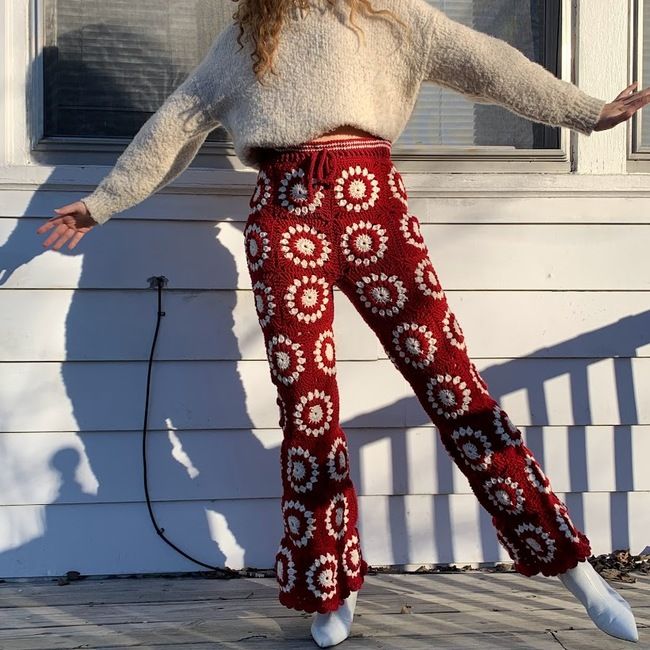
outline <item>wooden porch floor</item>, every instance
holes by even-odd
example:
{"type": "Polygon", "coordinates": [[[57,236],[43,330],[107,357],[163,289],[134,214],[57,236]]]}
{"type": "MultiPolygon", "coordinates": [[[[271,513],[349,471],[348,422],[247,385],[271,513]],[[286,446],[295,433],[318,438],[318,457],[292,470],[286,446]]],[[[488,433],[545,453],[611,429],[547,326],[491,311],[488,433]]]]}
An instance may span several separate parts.
{"type": "MultiPolygon", "coordinates": [[[[311,616],[279,605],[274,578],[207,579],[200,577],[99,578],[88,578],[59,587],[55,579],[0,582],[0,647],[4,650],[28,650],[90,648],[151,648],[169,650],[205,650],[214,648],[281,649],[317,648],[309,633],[311,616]]],[[[540,577],[526,578],[514,573],[493,573],[479,571],[450,574],[369,574],[359,596],[351,637],[337,647],[342,650],[371,649],[465,649],[507,650],[650,649],[650,576],[637,576],[636,584],[612,583],[633,606],[641,635],[638,645],[616,640],[596,629],[578,602],[554,579],[540,577]]]]}

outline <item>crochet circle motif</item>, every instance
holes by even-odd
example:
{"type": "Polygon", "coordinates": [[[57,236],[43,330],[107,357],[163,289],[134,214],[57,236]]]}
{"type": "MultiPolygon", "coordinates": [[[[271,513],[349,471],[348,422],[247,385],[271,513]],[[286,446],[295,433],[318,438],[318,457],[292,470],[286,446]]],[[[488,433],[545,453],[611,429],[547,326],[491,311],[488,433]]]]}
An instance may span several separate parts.
{"type": "Polygon", "coordinates": [[[262,267],[265,260],[269,258],[269,254],[271,250],[268,233],[262,230],[259,225],[255,223],[251,223],[246,228],[244,233],[246,245],[246,249],[247,263],[250,271],[255,271],[262,267]]]}
{"type": "Polygon", "coordinates": [[[279,204],[289,212],[298,215],[305,215],[313,212],[318,208],[322,206],[323,192],[319,189],[313,190],[306,181],[304,169],[300,168],[285,172],[284,177],[280,182],[278,193],[279,204]]]}
{"type": "Polygon", "coordinates": [[[326,600],[333,597],[336,592],[337,582],[338,562],[335,556],[330,553],[325,553],[320,555],[312,564],[306,573],[306,582],[309,590],[313,592],[315,596],[323,600],[326,600]]]}
{"type": "Polygon", "coordinates": [[[417,265],[415,272],[415,278],[416,286],[421,290],[424,295],[431,296],[435,299],[442,299],[444,296],[444,291],[441,286],[436,272],[429,257],[424,257],[417,265]]]}
{"type": "Polygon", "coordinates": [[[443,331],[446,334],[447,338],[452,345],[460,350],[465,350],[466,346],[463,332],[455,316],[447,306],[445,315],[442,322],[443,324],[443,331]]]}
{"type": "Polygon", "coordinates": [[[276,303],[270,286],[261,281],[256,281],[252,287],[258,319],[261,326],[264,327],[269,324],[271,318],[275,313],[276,303]]]}
{"type": "Polygon", "coordinates": [[[329,301],[329,284],[325,279],[312,274],[311,276],[302,276],[302,278],[295,278],[292,283],[288,288],[284,296],[288,310],[291,315],[296,317],[298,321],[312,323],[321,318],[326,308],[329,301]]]}
{"type": "Polygon", "coordinates": [[[427,394],[428,400],[439,415],[441,415],[447,419],[451,418],[454,419],[469,411],[469,407],[471,402],[471,392],[460,376],[452,376],[448,373],[444,375],[440,374],[430,377],[427,382],[427,394]]]}
{"type": "Polygon", "coordinates": [[[335,344],[333,331],[330,329],[326,329],[319,335],[314,348],[314,358],[318,368],[327,375],[332,376],[336,374],[335,344]]]}
{"type": "Polygon", "coordinates": [[[271,198],[271,182],[269,177],[264,170],[259,170],[257,175],[256,186],[249,202],[249,207],[252,208],[252,212],[254,213],[260,210],[267,205],[268,205],[271,198]]]}
{"type": "Polygon", "coordinates": [[[343,254],[347,260],[358,266],[363,265],[367,266],[383,257],[387,247],[386,243],[388,240],[385,229],[378,224],[367,221],[359,221],[347,226],[344,233],[341,235],[340,244],[343,254]]]}
{"type": "Polygon", "coordinates": [[[493,411],[495,431],[506,444],[512,446],[520,446],[522,443],[521,433],[512,422],[507,414],[498,405],[494,407],[493,411]]]}
{"type": "Polygon", "coordinates": [[[396,275],[389,276],[382,271],[379,275],[373,273],[363,277],[356,282],[357,290],[361,303],[373,313],[383,316],[391,316],[396,314],[405,306],[407,291],[402,282],[396,275]]]}
{"type": "Polygon", "coordinates": [[[516,482],[509,477],[492,477],[486,481],[483,485],[489,499],[497,508],[511,515],[522,513],[524,500],[523,491],[516,482]]]}
{"type": "Polygon", "coordinates": [[[295,585],[297,572],[291,551],[287,547],[280,545],[276,558],[276,566],[275,570],[276,578],[279,584],[279,588],[284,592],[289,592],[295,585]]]}
{"type": "Polygon", "coordinates": [[[322,267],[329,258],[331,251],[331,246],[324,233],[318,231],[312,226],[300,223],[291,226],[283,233],[280,239],[280,249],[285,258],[292,260],[294,264],[306,268],[322,267]]]}
{"type": "Polygon", "coordinates": [[[395,166],[393,164],[388,176],[388,184],[391,190],[392,196],[398,200],[408,209],[407,200],[407,193],[401,176],[395,166]]]}
{"type": "Polygon", "coordinates": [[[323,435],[329,429],[333,417],[334,407],[331,396],[321,390],[310,391],[305,395],[301,396],[294,413],[294,420],[298,430],[315,437],[323,435]]]}
{"type": "Polygon", "coordinates": [[[270,338],[267,348],[267,355],[272,374],[281,382],[286,385],[294,383],[305,369],[305,359],[302,347],[299,343],[295,343],[288,337],[283,334],[279,334],[270,338]]]}
{"type": "Polygon", "coordinates": [[[346,575],[353,578],[359,574],[361,567],[361,555],[359,541],[357,535],[352,535],[346,542],[342,555],[342,561],[343,569],[346,575]]]}
{"type": "Polygon", "coordinates": [[[416,247],[422,250],[426,250],[426,244],[423,238],[420,230],[419,221],[416,216],[405,212],[400,219],[400,229],[407,243],[416,247]]]}
{"type": "Polygon", "coordinates": [[[307,545],[309,539],[313,538],[313,534],[315,530],[315,520],[312,511],[306,509],[305,506],[296,500],[289,500],[284,503],[283,508],[283,518],[285,531],[296,547],[302,547],[307,545]]]}
{"type": "Polygon", "coordinates": [[[298,447],[293,447],[288,450],[287,471],[287,478],[291,486],[295,491],[304,493],[312,490],[317,480],[319,472],[318,465],[316,457],[310,454],[309,450],[298,447]]]}
{"type": "Polygon", "coordinates": [[[349,518],[349,510],[347,498],[343,493],[337,493],[331,500],[325,515],[325,523],[328,534],[337,539],[341,539],[345,535],[349,518]]]}
{"type": "MultiPolygon", "coordinates": [[[[397,326],[392,333],[393,337],[392,341],[394,350],[402,361],[415,367],[421,369],[431,364],[434,360],[434,356],[437,349],[436,344],[437,340],[434,338],[433,334],[426,325],[422,324],[404,322],[397,326]]],[[[393,363],[397,365],[397,360],[393,359],[393,363]]]]}
{"type": "Polygon", "coordinates": [[[542,527],[529,523],[524,523],[516,527],[515,531],[526,545],[529,551],[539,560],[546,563],[550,562],[553,558],[555,554],[555,542],[550,536],[548,532],[544,531],[542,527]]]}
{"type": "Polygon", "coordinates": [[[340,481],[346,479],[349,474],[349,468],[347,446],[344,437],[337,437],[334,441],[328,454],[328,459],[327,464],[329,476],[334,480],[340,481]]]}
{"type": "Polygon", "coordinates": [[[485,435],[479,430],[474,430],[470,427],[461,427],[453,431],[452,437],[459,451],[464,462],[475,471],[479,471],[486,470],[491,463],[493,454],[492,450],[492,446],[485,435]]]}
{"type": "Polygon", "coordinates": [[[338,205],[348,211],[360,212],[362,210],[367,210],[375,205],[380,191],[379,184],[374,174],[370,173],[367,168],[356,165],[343,170],[340,177],[336,181],[334,187],[334,195],[338,205]]]}

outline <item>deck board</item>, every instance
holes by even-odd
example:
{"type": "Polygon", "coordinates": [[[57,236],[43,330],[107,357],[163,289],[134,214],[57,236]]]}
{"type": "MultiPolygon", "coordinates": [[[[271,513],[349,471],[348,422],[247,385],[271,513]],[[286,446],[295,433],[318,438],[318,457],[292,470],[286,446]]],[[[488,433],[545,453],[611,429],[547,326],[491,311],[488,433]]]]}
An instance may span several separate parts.
{"type": "MultiPolygon", "coordinates": [[[[9,581],[0,584],[0,649],[5,650],[39,650],[85,648],[146,648],[172,650],[203,650],[209,648],[275,648],[279,649],[315,648],[309,630],[312,615],[286,608],[278,603],[274,578],[242,578],[231,580],[211,580],[196,576],[162,577],[88,578],[60,587],[55,580],[9,581]]],[[[539,649],[574,650],[595,647],[606,650],[632,647],[597,630],[582,608],[557,580],[537,576],[527,579],[514,573],[494,573],[480,571],[451,574],[369,574],[359,596],[351,637],[339,647],[343,650],[378,648],[539,649]]],[[[614,584],[634,608],[641,635],[637,649],[650,649],[650,576],[638,576],[636,584],[614,584]]]]}

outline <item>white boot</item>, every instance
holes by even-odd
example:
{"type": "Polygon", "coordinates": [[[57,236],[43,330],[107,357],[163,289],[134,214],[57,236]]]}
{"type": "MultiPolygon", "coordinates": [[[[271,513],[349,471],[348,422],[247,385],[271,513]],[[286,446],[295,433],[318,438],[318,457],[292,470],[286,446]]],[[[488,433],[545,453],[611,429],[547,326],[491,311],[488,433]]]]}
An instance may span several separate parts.
{"type": "Polygon", "coordinates": [[[626,600],[621,596],[599,575],[588,561],[579,561],[576,567],[558,575],[561,582],[583,605],[586,609],[588,614],[598,628],[614,637],[629,641],[638,642],[638,633],[634,617],[630,607],[626,600]]]}
{"type": "Polygon", "coordinates": [[[314,640],[318,646],[322,648],[334,646],[343,641],[348,637],[352,624],[358,591],[352,591],[348,597],[344,600],[337,610],[326,613],[315,613],[314,619],[311,626],[311,633],[314,640]]]}

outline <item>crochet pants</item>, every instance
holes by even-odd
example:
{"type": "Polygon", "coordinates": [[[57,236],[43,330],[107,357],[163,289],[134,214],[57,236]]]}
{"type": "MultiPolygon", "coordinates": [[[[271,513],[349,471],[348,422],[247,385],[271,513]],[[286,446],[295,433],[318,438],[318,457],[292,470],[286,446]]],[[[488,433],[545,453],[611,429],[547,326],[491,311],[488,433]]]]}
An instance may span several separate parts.
{"type": "Polygon", "coordinates": [[[283,535],[274,562],[281,604],[307,612],[336,610],[348,595],[361,587],[368,569],[360,543],[356,492],[351,479],[346,436],[340,425],[333,318],[333,286],[340,288],[378,337],[392,363],[407,380],[425,411],[437,428],[447,452],[464,473],[481,505],[491,514],[497,537],[522,575],[554,575],[573,567],[591,554],[589,540],[577,528],[517,429],[495,400],[468,354],[463,332],[450,308],[433,266],[416,216],[409,213],[404,185],[391,157],[391,141],[373,138],[304,143],[295,147],[264,149],[244,234],[247,260],[256,311],[264,337],[271,379],[276,388],[282,434],[281,457],[283,535]]]}

